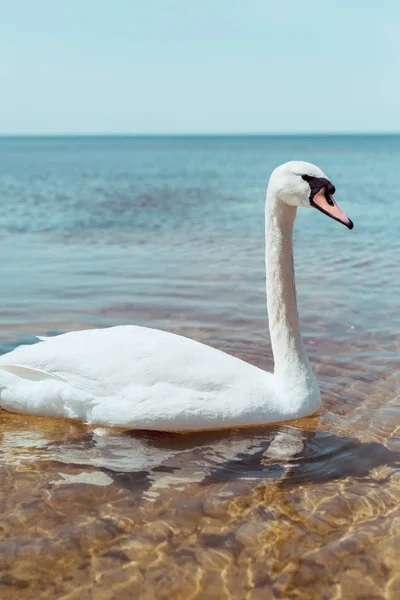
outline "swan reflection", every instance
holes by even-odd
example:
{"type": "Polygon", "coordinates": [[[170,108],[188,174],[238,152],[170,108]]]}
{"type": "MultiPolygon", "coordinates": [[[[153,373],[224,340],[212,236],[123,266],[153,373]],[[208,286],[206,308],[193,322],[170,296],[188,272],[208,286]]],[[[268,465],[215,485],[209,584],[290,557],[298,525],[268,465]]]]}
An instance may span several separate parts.
{"type": "Polygon", "coordinates": [[[159,489],[193,483],[204,484],[240,480],[303,483],[336,479],[350,475],[357,476],[365,475],[374,467],[384,464],[394,464],[400,462],[400,453],[391,451],[379,443],[362,443],[355,438],[341,436],[315,429],[303,430],[295,426],[281,425],[276,427],[226,432],[212,432],[187,435],[141,432],[124,432],[100,428],[67,436],[60,440],[46,439],[41,432],[29,431],[4,431],[2,443],[6,463],[15,465],[32,461],[49,461],[58,463],[60,476],[50,481],[52,485],[80,484],[107,485],[115,484],[132,490],[141,488],[145,497],[149,499],[156,496],[159,489]],[[69,472],[60,465],[82,466],[82,473],[69,472]]]}

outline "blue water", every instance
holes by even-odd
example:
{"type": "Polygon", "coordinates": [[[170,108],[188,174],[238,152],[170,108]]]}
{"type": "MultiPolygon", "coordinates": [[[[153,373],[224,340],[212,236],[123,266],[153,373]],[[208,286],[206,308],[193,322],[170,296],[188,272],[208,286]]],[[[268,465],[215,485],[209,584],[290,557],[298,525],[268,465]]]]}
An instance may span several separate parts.
{"type": "Polygon", "coordinates": [[[292,158],[317,163],[337,185],[336,199],[356,224],[352,233],[315,211],[299,210],[295,235],[295,253],[301,314],[314,321],[318,328],[333,327],[332,333],[341,335],[350,326],[387,333],[399,333],[398,293],[399,229],[398,167],[400,156],[400,137],[395,136],[311,137],[176,137],[0,138],[0,190],[2,202],[0,233],[3,244],[1,325],[7,326],[7,340],[14,339],[16,331],[27,334],[73,327],[131,321],[162,326],[170,324],[159,312],[183,310],[201,327],[209,314],[222,326],[254,314],[264,320],[264,197],[269,175],[274,166],[292,158]]]}
{"type": "Polygon", "coordinates": [[[336,185],[336,201],[356,224],[352,231],[314,210],[299,209],[295,227],[295,258],[300,317],[305,346],[322,389],[322,407],[318,416],[270,428],[183,436],[99,432],[79,423],[0,412],[0,475],[5,483],[5,575],[1,580],[12,597],[36,598],[45,590],[53,597],[81,597],[81,592],[120,593],[121,587],[136,598],[145,584],[151,597],[162,597],[192,597],[193,589],[236,590],[238,598],[250,597],[255,585],[280,597],[380,597],[395,598],[397,571],[400,441],[400,313],[399,309],[400,209],[400,136],[297,137],[176,137],[0,138],[1,255],[0,352],[22,342],[33,343],[34,336],[88,327],[133,323],[176,331],[220,348],[264,368],[272,369],[265,303],[264,260],[264,195],[271,169],[286,160],[301,159],[317,163],[336,185]]]}

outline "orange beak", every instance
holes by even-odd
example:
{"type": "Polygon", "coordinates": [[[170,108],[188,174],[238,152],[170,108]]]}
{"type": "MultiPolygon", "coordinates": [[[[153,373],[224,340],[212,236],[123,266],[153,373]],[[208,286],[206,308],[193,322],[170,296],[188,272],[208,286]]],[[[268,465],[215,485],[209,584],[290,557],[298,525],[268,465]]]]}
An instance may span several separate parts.
{"type": "Polygon", "coordinates": [[[347,216],[338,206],[332,196],[327,192],[325,187],[322,187],[318,193],[316,193],[310,202],[310,204],[326,215],[350,228],[348,229],[353,229],[353,223],[347,216]]]}

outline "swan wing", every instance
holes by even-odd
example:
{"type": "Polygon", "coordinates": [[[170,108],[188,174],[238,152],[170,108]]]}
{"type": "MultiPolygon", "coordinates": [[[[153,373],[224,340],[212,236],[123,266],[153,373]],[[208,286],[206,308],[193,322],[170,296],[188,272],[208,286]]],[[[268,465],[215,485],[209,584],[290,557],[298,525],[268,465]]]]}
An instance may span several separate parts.
{"type": "Polygon", "coordinates": [[[16,375],[19,377],[33,381],[41,381],[49,379],[61,381],[67,384],[67,380],[56,374],[40,369],[29,367],[24,365],[16,364],[0,364],[0,369],[16,375]]]}
{"type": "Polygon", "coordinates": [[[0,405],[11,411],[74,418],[93,423],[126,427],[181,430],[231,426],[232,418],[239,426],[247,410],[250,419],[254,421],[254,412],[260,411],[267,373],[253,366],[218,350],[182,336],[154,329],[131,326],[123,326],[104,329],[73,332],[46,339],[45,343],[19,347],[0,358],[0,405]]]}

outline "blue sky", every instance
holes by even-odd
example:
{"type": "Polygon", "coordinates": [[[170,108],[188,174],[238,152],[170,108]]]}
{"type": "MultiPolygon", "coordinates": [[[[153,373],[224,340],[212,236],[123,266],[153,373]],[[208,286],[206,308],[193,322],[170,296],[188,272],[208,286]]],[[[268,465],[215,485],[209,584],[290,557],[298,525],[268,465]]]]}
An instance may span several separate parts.
{"type": "Polygon", "coordinates": [[[394,0],[375,2],[360,1],[284,0],[78,0],[59,1],[49,0],[0,0],[0,133],[263,133],[400,131],[400,4],[394,0]]]}

